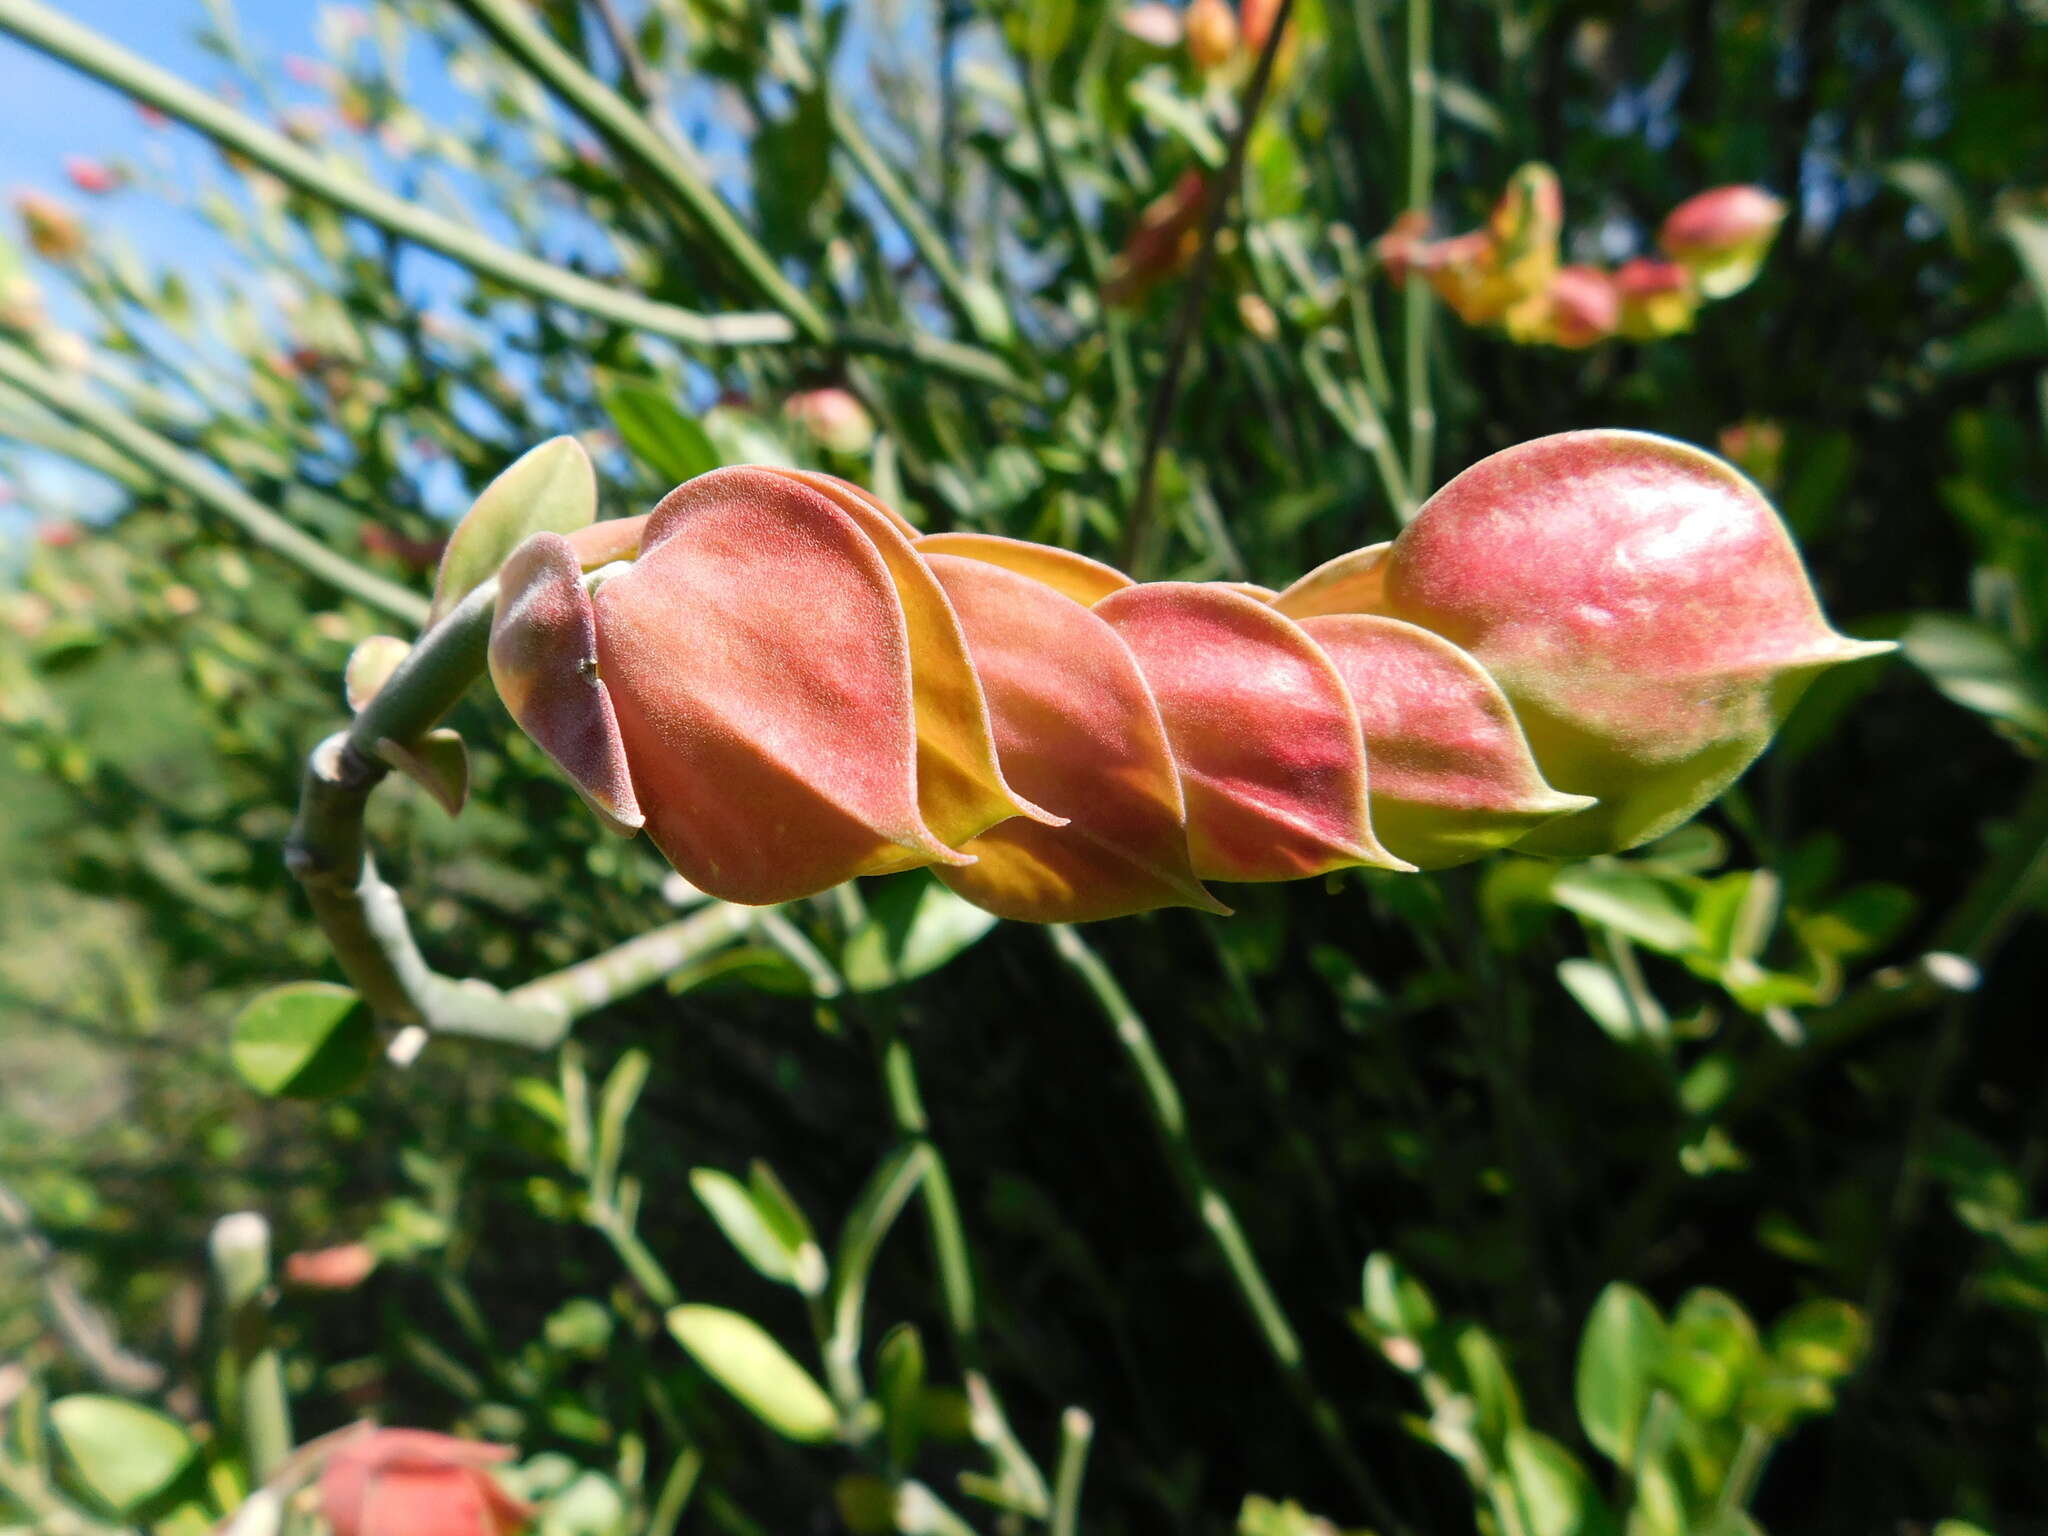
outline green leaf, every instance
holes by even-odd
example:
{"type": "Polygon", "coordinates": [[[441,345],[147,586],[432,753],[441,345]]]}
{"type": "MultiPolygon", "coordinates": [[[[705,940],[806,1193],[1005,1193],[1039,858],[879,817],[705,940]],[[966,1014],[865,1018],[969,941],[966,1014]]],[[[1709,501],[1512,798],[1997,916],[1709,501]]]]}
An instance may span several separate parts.
{"type": "Polygon", "coordinates": [[[1579,1347],[1575,1384],[1576,1408],[1587,1439],[1616,1465],[1625,1468],[1634,1463],[1638,1430],[1650,1399],[1658,1366],[1666,1345],[1666,1326],[1656,1306],[1638,1290],[1615,1282],[1602,1291],[1588,1317],[1579,1347]]]}
{"type": "Polygon", "coordinates": [[[913,1463],[924,1429],[923,1390],[926,1371],[926,1357],[920,1334],[913,1324],[896,1325],[883,1339],[877,1352],[876,1395],[882,1407],[890,1458],[896,1466],[907,1468],[913,1463]]]}
{"type": "Polygon", "coordinates": [[[1910,621],[1900,639],[1904,655],[1952,702],[2035,735],[2048,735],[2048,682],[2003,634],[1975,621],[1939,614],[1923,614],[1910,621]]]}
{"type": "Polygon", "coordinates": [[[1586,920],[1607,925],[1646,947],[1667,954],[1681,954],[1698,946],[1699,938],[1692,918],[1670,884],[1644,875],[1577,864],[1558,872],[1551,886],[1552,900],[1586,920]]]}
{"type": "Polygon", "coordinates": [[[722,459],[702,425],[682,413],[661,390],[639,381],[621,381],[605,389],[600,400],[629,452],[664,480],[678,485],[720,466],[722,459]]]}
{"type": "Polygon", "coordinates": [[[594,469],[581,443],[571,436],[560,436],[536,446],[511,464],[486,487],[454,529],[439,567],[429,622],[438,621],[477,585],[492,577],[515,548],[535,531],[569,533],[593,523],[597,509],[597,488],[594,469]]]}
{"type": "Polygon", "coordinates": [[[1591,1018],[1614,1039],[1625,1044],[1638,1044],[1660,1033],[1666,1019],[1660,1007],[1649,1013],[1631,997],[1630,991],[1613,967],[1594,959],[1581,957],[1564,960],[1557,965],[1558,980],[1591,1018]]]}
{"type": "Polygon", "coordinates": [[[666,1315],[670,1332],[702,1368],[770,1428],[790,1439],[815,1443],[833,1438],[838,1420],[825,1391],[780,1345],[751,1319],[719,1307],[693,1304],[675,1307],[666,1315]]]}
{"type": "Polygon", "coordinates": [[[1507,1468],[1522,1510],[1528,1536],[1588,1536],[1608,1529],[1613,1524],[1589,1477],[1564,1446],[1534,1431],[1519,1427],[1508,1436],[1506,1447],[1507,1468]]]}
{"type": "Polygon", "coordinates": [[[762,1209],[754,1194],[746,1185],[717,1169],[701,1166],[690,1173],[691,1188],[731,1244],[759,1274],[778,1283],[795,1286],[822,1267],[822,1259],[814,1250],[807,1263],[803,1243],[789,1241],[783,1229],[762,1209]]]}
{"type": "Polygon", "coordinates": [[[846,941],[840,967],[848,986],[856,991],[871,991],[908,982],[938,969],[986,935],[996,925],[994,916],[971,905],[922,871],[874,883],[867,893],[867,918],[846,941]]]}
{"type": "Polygon", "coordinates": [[[1869,1344],[1869,1327],[1862,1313],[1849,1303],[1836,1299],[1818,1298],[1802,1303],[1783,1315],[1770,1331],[1770,1349],[1784,1367],[1827,1380],[1843,1378],[1855,1371],[1869,1344]]]}
{"type": "Polygon", "coordinates": [[[272,1097],[321,1098],[343,1093],[363,1076],[373,1059],[377,1040],[372,1010],[350,989],[330,982],[300,982],[273,988],[252,999],[235,1017],[229,1056],[240,1076],[257,1091],[272,1097]]]}
{"type": "Polygon", "coordinates": [[[1508,1433],[1524,1424],[1523,1410],[1516,1384],[1496,1341],[1476,1324],[1463,1324],[1457,1330],[1452,1343],[1465,1387],[1476,1409],[1475,1431],[1489,1448],[1500,1447],[1508,1433]]]}
{"type": "Polygon", "coordinates": [[[931,1155],[923,1146],[907,1146],[887,1156],[871,1178],[842,1227],[835,1270],[831,1348],[842,1358],[852,1359],[858,1354],[867,1279],[882,1242],[908,1200],[930,1171],[931,1155]]]}
{"type": "Polygon", "coordinates": [[[2023,268],[2031,282],[2044,314],[2048,316],[2048,217],[2019,211],[2015,209],[2004,214],[2000,221],[2000,228],[2013,245],[2023,268]]]}
{"type": "Polygon", "coordinates": [[[1363,1281],[1364,1316],[1371,1327],[1384,1338],[1416,1339],[1433,1329],[1438,1315],[1426,1290],[1390,1255],[1380,1251],[1371,1255],[1364,1266],[1363,1281]]]}
{"type": "Polygon", "coordinates": [[[115,1514],[125,1516],[169,1488],[192,1461],[197,1448],[184,1427],[159,1411],[123,1399],[105,1395],[79,1394],[57,1401],[49,1411],[55,1434],[80,1482],[115,1514]]]}

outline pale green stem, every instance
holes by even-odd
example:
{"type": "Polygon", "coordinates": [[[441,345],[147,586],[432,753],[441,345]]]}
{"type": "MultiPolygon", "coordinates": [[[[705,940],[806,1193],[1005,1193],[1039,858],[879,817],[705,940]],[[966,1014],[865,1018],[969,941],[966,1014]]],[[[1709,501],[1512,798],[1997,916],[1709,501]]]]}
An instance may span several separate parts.
{"type": "Polygon", "coordinates": [[[71,1354],[109,1389],[127,1395],[153,1393],[163,1385],[166,1373],[160,1364],[124,1349],[106,1316],[80,1292],[63,1271],[59,1254],[36,1227],[31,1208],[6,1183],[0,1183],[0,1234],[11,1234],[27,1261],[27,1268],[40,1284],[53,1328],[71,1354]]]}
{"type": "Polygon", "coordinates": [[[597,281],[487,238],[469,224],[427,210],[327,161],[129,50],[66,17],[41,0],[0,0],[0,30],[187,124],[305,192],[520,291],[679,342],[707,345],[777,344],[795,340],[797,330],[788,317],[775,314],[704,315],[597,281]]]}
{"type": "Polygon", "coordinates": [[[380,740],[411,741],[433,727],[482,671],[497,587],[495,580],[484,582],[427,632],[346,731],[324,741],[309,757],[300,803],[285,855],[348,978],[381,1019],[542,1049],[558,1044],[573,1021],[694,962],[744,931],[753,915],[718,903],[552,975],[504,993],[481,979],[453,979],[432,972],[416,948],[397,892],[379,878],[365,848],[363,819],[368,796],[389,772],[377,754],[380,740]]]}
{"type": "Polygon", "coordinates": [[[426,619],[428,599],[357,566],[264,506],[213,465],[166,440],[79,383],[51,372],[14,344],[0,340],[0,378],[96,436],[234,525],[256,544],[279,555],[315,577],[389,615],[417,625],[426,619]]]}
{"type": "Polygon", "coordinates": [[[1375,466],[1383,489],[1396,516],[1406,520],[1412,505],[1403,470],[1385,419],[1365,388],[1345,391],[1327,368],[1312,337],[1301,355],[1304,368],[1320,401],[1358,447],[1365,449],[1375,466]]]}
{"type": "Polygon", "coordinates": [[[1060,1448],[1055,1478],[1053,1511],[1050,1523],[1050,1536],[1078,1536],[1080,1494],[1094,1428],[1093,1418],[1080,1408],[1069,1408],[1062,1414],[1060,1448]]]}
{"type": "MultiPolygon", "coordinates": [[[[1426,283],[1412,280],[1406,284],[1405,386],[1410,433],[1410,454],[1407,481],[1417,499],[1426,498],[1434,485],[1433,457],[1436,422],[1431,400],[1428,361],[1434,299],[1426,283]]],[[[1437,84],[1431,60],[1431,0],[1408,0],[1407,35],[1411,114],[1410,121],[1407,210],[1426,217],[1429,211],[1434,170],[1435,107],[1437,84]]]]}
{"type": "Polygon", "coordinates": [[[1374,1519],[1390,1532],[1405,1529],[1374,1479],[1352,1449],[1341,1421],[1310,1375],[1300,1341],[1262,1271],[1230,1203],[1210,1179],[1194,1145],[1179,1091],[1145,1024],[1100,956],[1071,926],[1053,925],[1048,930],[1055,950],[1092,995],[1135,1072],[1150,1117],[1178,1187],[1222,1262],[1246,1311],[1288,1387],[1330,1456],[1374,1519]]]}
{"type": "Polygon", "coordinates": [[[227,1324],[228,1346],[220,1365],[231,1395],[251,1483],[265,1484],[282,1468],[294,1444],[282,1359],[274,1339],[269,1311],[273,1287],[269,1224],[255,1212],[239,1212],[215,1223],[210,1242],[211,1259],[227,1324]]]}

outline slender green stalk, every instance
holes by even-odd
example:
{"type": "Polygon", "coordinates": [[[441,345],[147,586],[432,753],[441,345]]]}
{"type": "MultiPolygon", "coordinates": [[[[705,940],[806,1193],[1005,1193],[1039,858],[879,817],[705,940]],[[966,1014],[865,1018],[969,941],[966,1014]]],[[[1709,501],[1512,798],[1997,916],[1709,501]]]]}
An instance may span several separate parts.
{"type": "Polygon", "coordinates": [[[1002,345],[1002,337],[991,332],[981,306],[977,305],[969,280],[942,235],[890,163],[877,148],[858,117],[835,97],[830,108],[830,125],[836,140],[897,222],[939,284],[959,320],[985,345],[1002,345]]]}
{"type": "Polygon", "coordinates": [[[522,0],[456,0],[461,9],[511,53],[564,102],[614,142],[688,209],[717,247],[743,273],[762,298],[788,318],[806,339],[827,344],[833,335],[830,321],[782,272],[718,194],[691,152],[663,137],[640,111],[567,52],[533,19],[531,7],[522,0]]]}
{"type": "Polygon", "coordinates": [[[1182,291],[1164,367],[1153,394],[1130,513],[1124,526],[1123,563],[1136,573],[1145,564],[1156,484],[1157,464],[1172,417],[1188,352],[1199,323],[1216,257],[1216,245],[1229,204],[1241,179],[1250,134],[1268,89],[1277,53],[1291,20],[1293,0],[1280,0],[1271,28],[1240,105],[1240,115],[1230,141],[1224,170],[1209,191],[1200,243],[1182,291]]]}
{"type": "Polygon", "coordinates": [[[53,373],[12,342],[0,341],[0,379],[96,436],[238,528],[255,543],[279,555],[315,577],[389,615],[413,624],[425,621],[428,599],[362,568],[316,540],[255,499],[213,465],[165,439],[79,383],[53,373]]]}
{"type": "Polygon", "coordinates": [[[77,1289],[63,1269],[57,1251],[38,1229],[28,1204],[0,1181],[0,1235],[11,1235],[26,1259],[28,1269],[39,1284],[54,1331],[70,1353],[107,1388],[125,1394],[149,1394],[161,1389],[167,1373],[161,1365],[124,1348],[106,1316],[77,1289]]]}
{"type": "Polygon", "coordinates": [[[1387,424],[1368,391],[1355,386],[1347,392],[1334,377],[1320,355],[1314,337],[1302,351],[1303,367],[1319,400],[1357,446],[1365,450],[1375,466],[1384,491],[1397,517],[1406,520],[1413,507],[1404,471],[1387,424]]]}
{"type": "Polygon", "coordinates": [[[210,1236],[210,1253],[227,1325],[228,1347],[220,1363],[252,1483],[266,1483],[279,1471],[292,1450],[293,1435],[281,1356],[273,1338],[269,1310],[272,1281],[269,1225],[259,1214],[245,1210],[217,1221],[210,1236]]]}
{"type": "Polygon", "coordinates": [[[1060,1448],[1055,1478],[1053,1510],[1049,1528],[1051,1536],[1078,1536],[1080,1494],[1094,1428],[1093,1418],[1080,1408],[1069,1408],[1062,1414],[1060,1448]]]}
{"type": "MultiPolygon", "coordinates": [[[[1433,298],[1427,284],[1413,280],[1405,285],[1406,315],[1404,381],[1410,430],[1408,483],[1418,498],[1425,498],[1434,485],[1433,457],[1436,422],[1430,394],[1429,367],[1430,334],[1433,318],[1433,298]]],[[[1428,215],[1434,172],[1434,139],[1437,84],[1431,60],[1431,0],[1408,0],[1407,35],[1411,115],[1409,144],[1407,206],[1410,214],[1428,215]]]]}
{"type": "Polygon", "coordinates": [[[704,315],[597,281],[487,238],[469,224],[427,210],[326,161],[192,85],[57,12],[41,0],[0,0],[0,30],[183,122],[305,192],[520,291],[679,342],[706,345],[779,344],[797,338],[791,319],[779,314],[704,315]]]}
{"type": "Polygon", "coordinates": [[[1354,340],[1367,388],[1376,404],[1385,409],[1391,406],[1393,393],[1370,288],[1371,271],[1360,248],[1357,234],[1346,225],[1335,225],[1330,234],[1345,278],[1354,340]]]}
{"type": "Polygon", "coordinates": [[[1075,244],[1082,271],[1100,311],[1111,368],[1118,425],[1127,424],[1134,413],[1137,389],[1126,321],[1122,313],[1102,300],[1106,263],[1097,232],[1083,216],[1050,133],[1045,110],[1041,63],[1027,58],[1022,69],[1022,90],[1028,122],[1047,178],[1075,244]]]}
{"type": "Polygon", "coordinates": [[[1299,1339],[1261,1269],[1230,1203],[1209,1177],[1194,1146],[1182,1098],[1143,1021],[1100,956],[1068,925],[1054,925],[1048,930],[1056,952],[1094,997],[1134,1070],[1166,1158],[1185,1200],[1209,1237],[1262,1341],[1332,1460],[1374,1520],[1392,1532],[1405,1528],[1368,1470],[1354,1452],[1339,1417],[1312,1380],[1299,1339]]]}
{"type": "Polygon", "coordinates": [[[909,1046],[885,1017],[876,1026],[884,1085],[895,1127],[905,1139],[923,1148],[929,1157],[921,1185],[929,1237],[940,1280],[947,1321],[968,1394],[975,1436],[993,1456],[1006,1486],[1028,1505],[1043,1510],[1051,1499],[1043,1475],[1012,1430],[987,1370],[981,1341],[979,1307],[967,1239],[945,1159],[933,1141],[909,1046]]]}
{"type": "Polygon", "coordinates": [[[482,671],[497,585],[487,580],[425,634],[349,728],[324,742],[309,756],[297,815],[284,854],[351,983],[382,1020],[542,1049],[558,1044],[573,1021],[694,962],[744,932],[754,916],[719,902],[561,971],[505,993],[478,978],[448,978],[433,972],[417,949],[397,893],[379,878],[366,850],[363,820],[369,795],[389,772],[377,753],[380,740],[413,741],[441,719],[482,671]]]}

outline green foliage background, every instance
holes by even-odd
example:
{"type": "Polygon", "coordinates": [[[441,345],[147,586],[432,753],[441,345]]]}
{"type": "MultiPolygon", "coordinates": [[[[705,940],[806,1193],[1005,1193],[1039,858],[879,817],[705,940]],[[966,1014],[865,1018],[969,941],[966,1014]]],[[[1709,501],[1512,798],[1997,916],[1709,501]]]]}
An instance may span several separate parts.
{"type": "MultiPolygon", "coordinates": [[[[549,1532],[1075,1529],[1065,1491],[1092,1416],[1078,1526],[1117,1531],[1693,1532],[2047,1529],[2048,1123],[2039,1030],[2048,592],[2048,18],[2036,3],[1572,4],[1298,0],[1299,42],[1254,133],[1159,464],[1153,573],[1277,582],[1399,526],[1368,445],[1376,411],[1408,454],[1412,407],[1437,413],[1431,482],[1499,447],[1571,426],[1640,426],[1711,446],[1739,422],[1783,432],[1772,488],[1845,628],[1905,638],[1904,659],[1831,674],[1735,794],[1661,845],[1566,870],[1511,856],[1442,876],[1233,891],[1234,920],[1170,912],[1061,937],[964,923],[918,876],[800,904],[539,1053],[450,1038],[317,1099],[263,1098],[234,1072],[229,1024],[262,988],[333,972],[280,857],[305,752],[340,721],[343,661],[393,619],[252,540],[187,466],[207,465],[356,567],[424,595],[446,515],[533,442],[566,430],[596,449],[607,516],[714,462],[801,460],[870,484],[927,527],[985,528],[1117,557],[1187,276],[1106,317],[1094,293],[1141,208],[1227,144],[1245,65],[1205,84],[1093,0],[945,10],[659,0],[644,7],[383,0],[323,21],[329,71],[292,82],[215,10],[220,72],[342,187],[366,182],[545,266],[524,288],[424,253],[407,219],[351,218],[264,154],[189,144],[86,212],[83,249],[51,261],[10,246],[0,352],[0,452],[23,468],[61,457],[122,488],[121,516],[82,530],[54,503],[0,605],[0,1528],[205,1530],[266,1472],[266,1371],[280,1370],[301,1440],[366,1415],[512,1441],[549,1532]],[[1516,164],[1541,157],[1561,173],[1574,255],[1612,260],[1700,187],[1755,180],[1796,204],[1761,280],[1679,339],[1564,354],[1434,324],[1419,398],[1400,366],[1410,312],[1368,253],[1407,199],[1417,140],[1405,50],[1421,20],[1440,81],[1430,194],[1444,229],[1475,223],[1516,164]],[[208,1230],[234,1210],[262,1212],[280,1252],[367,1240],[382,1261],[353,1291],[274,1290],[208,1258],[208,1230]],[[224,289],[157,266],[120,233],[125,205],[181,200],[236,251],[245,280],[224,289]],[[710,346],[586,312],[563,283],[579,276],[706,315],[768,314],[793,340],[710,346]],[[879,436],[853,455],[806,438],[781,402],[824,384],[860,394],[879,436]],[[158,1457],[109,1490],[91,1391],[142,1402],[183,1425],[117,1434],[158,1457]],[[752,1334],[663,1327],[678,1300],[753,1318],[828,1392],[826,1421],[752,1334]],[[885,1237],[853,1314],[855,1381],[829,1369],[863,1235],[885,1237]],[[832,1278],[773,1196],[718,1182],[761,1160],[815,1229],[832,1278]],[[918,902],[944,931],[907,979],[882,963],[918,902]],[[948,1270],[946,1189],[972,1252],[973,1308],[948,1270]]],[[[674,916],[652,851],[599,838],[574,796],[480,689],[460,709],[475,785],[458,821],[405,785],[379,793],[371,831],[435,964],[510,986],[674,916]]],[[[5,0],[0,30],[33,30],[41,8],[5,0]]]]}

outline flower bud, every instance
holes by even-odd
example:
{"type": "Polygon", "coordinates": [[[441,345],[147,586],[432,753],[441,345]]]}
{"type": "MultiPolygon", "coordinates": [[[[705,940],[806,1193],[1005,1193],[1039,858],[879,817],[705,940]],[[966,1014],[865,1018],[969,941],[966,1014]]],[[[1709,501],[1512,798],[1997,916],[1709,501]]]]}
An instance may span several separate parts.
{"type": "Polygon", "coordinates": [[[875,430],[873,421],[864,405],[848,389],[827,387],[792,394],[784,403],[785,415],[821,446],[833,453],[848,455],[864,453],[872,443],[875,430]]]}
{"type": "Polygon", "coordinates": [[[1239,41],[1239,19],[1228,0],[1192,0],[1185,13],[1186,42],[1190,59],[1197,69],[1206,73],[1226,63],[1235,52],[1239,41]]]}
{"type": "Polygon", "coordinates": [[[101,195],[113,192],[123,184],[124,178],[118,170],[97,159],[83,155],[71,154],[64,157],[62,162],[66,176],[79,191],[95,195],[101,195]]]}
{"type": "Polygon", "coordinates": [[[1559,265],[1559,253],[1563,224],[1563,202],[1560,182],[1553,168],[1540,162],[1532,162],[1517,168],[1490,214],[1486,228],[1493,244],[1499,278],[1517,302],[1534,298],[1547,292],[1559,265]]]}
{"type": "Polygon", "coordinates": [[[1659,245],[1670,258],[1691,272],[1703,297],[1716,300],[1735,294],[1752,283],[1788,211],[1785,202],[1755,186],[1728,186],[1702,192],[1676,206],[1665,219],[1660,234],[1659,245]]]}
{"type": "Polygon", "coordinates": [[[1631,340],[1648,341],[1691,331],[1699,305],[1699,294],[1687,269],[1673,262],[1640,257],[1625,262],[1614,274],[1613,284],[1620,303],[1620,332],[1631,340]]]}
{"type": "Polygon", "coordinates": [[[1598,804],[1540,827],[1518,845],[1545,854],[1579,855],[1636,846],[1685,821],[1722,790],[1759,754],[1811,678],[1828,666],[1893,649],[1888,643],[1853,641],[1829,628],[1784,525],[1757,489],[1721,460],[1677,441],[1621,431],[1583,431],[1544,438],[1492,455],[1438,490],[1383,556],[1373,611],[1426,628],[1469,653],[1497,682],[1519,718],[1545,780],[1563,791],[1597,797],[1598,804]]]}
{"type": "Polygon", "coordinates": [[[13,205],[22,222],[25,240],[37,254],[53,262],[71,262],[84,254],[86,247],[86,232],[78,217],[60,202],[44,193],[30,189],[17,192],[13,205]]]}
{"type": "Polygon", "coordinates": [[[1535,299],[1510,311],[1506,318],[1509,335],[1519,341],[1535,341],[1575,350],[1587,348],[1613,335],[1619,324],[1620,304],[1612,279],[1604,272],[1584,265],[1557,268],[1546,290],[1535,299]]]}
{"type": "Polygon", "coordinates": [[[1207,180],[1199,170],[1189,169],[1180,176],[1173,188],[1147,205],[1105,277],[1103,301],[1113,305],[1130,304],[1141,298],[1155,284],[1191,259],[1197,247],[1208,193],[1207,180]]]}
{"type": "Polygon", "coordinates": [[[1174,48],[1182,41],[1184,30],[1183,13],[1161,0],[1143,0],[1138,4],[1130,6],[1119,14],[1118,25],[1126,34],[1151,47],[1162,50],[1174,48]]]}
{"type": "Polygon", "coordinates": [[[513,1449],[420,1430],[380,1429],[345,1442],[329,1458],[319,1481],[320,1510],[335,1536],[512,1536],[531,1520],[532,1508],[507,1494],[486,1469],[512,1458],[513,1449]]]}

